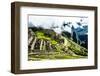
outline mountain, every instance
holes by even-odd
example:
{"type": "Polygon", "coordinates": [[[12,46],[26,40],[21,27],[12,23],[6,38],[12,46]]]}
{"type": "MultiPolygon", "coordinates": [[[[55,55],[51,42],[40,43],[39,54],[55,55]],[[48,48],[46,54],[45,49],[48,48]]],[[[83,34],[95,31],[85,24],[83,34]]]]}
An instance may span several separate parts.
{"type": "Polygon", "coordinates": [[[56,33],[53,29],[45,29],[41,27],[36,27],[32,25],[32,27],[29,27],[28,30],[28,57],[29,55],[28,59],[31,60],[36,60],[51,59],[71,59],[82,58],[86,58],[88,54],[88,53],[87,49],[81,46],[70,39],[70,33],[66,32],[63,31],[61,34],[56,33]]]}

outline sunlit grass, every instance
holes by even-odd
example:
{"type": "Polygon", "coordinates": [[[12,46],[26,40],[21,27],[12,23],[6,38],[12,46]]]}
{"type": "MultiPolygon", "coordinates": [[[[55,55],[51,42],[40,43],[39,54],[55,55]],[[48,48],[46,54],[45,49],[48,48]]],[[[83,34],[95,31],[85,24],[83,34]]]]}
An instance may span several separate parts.
{"type": "Polygon", "coordinates": [[[46,49],[45,51],[41,50],[43,51],[40,50],[40,54],[36,54],[38,55],[34,54],[29,55],[31,54],[28,55],[28,60],[32,60],[32,61],[36,60],[40,60],[49,59],[47,60],[52,59],[74,59],[87,58],[87,53],[88,55],[87,51],[88,50],[82,47],[76,43],[74,42],[70,39],[63,37],[61,38],[67,39],[65,40],[69,42],[65,44],[67,45],[65,47],[64,45],[59,43],[57,40],[53,39],[50,37],[46,36],[43,32],[39,31],[36,31],[35,33],[37,38],[43,40],[49,41],[53,47],[54,45],[56,49],[52,50],[55,51],[55,52],[50,53],[48,51],[46,55],[45,53],[46,49]],[[70,51],[76,54],[75,56],[67,54],[66,51],[70,51]],[[66,48],[69,50],[63,50],[61,49],[65,49],[66,48]]]}
{"type": "Polygon", "coordinates": [[[47,59],[45,60],[49,59],[47,60],[52,59],[73,59],[86,58],[86,56],[78,56],[80,55],[75,56],[71,56],[66,54],[60,53],[58,54],[52,54],[48,55],[50,54],[45,55],[47,54],[34,55],[29,55],[29,60],[44,60],[47,59]]]}

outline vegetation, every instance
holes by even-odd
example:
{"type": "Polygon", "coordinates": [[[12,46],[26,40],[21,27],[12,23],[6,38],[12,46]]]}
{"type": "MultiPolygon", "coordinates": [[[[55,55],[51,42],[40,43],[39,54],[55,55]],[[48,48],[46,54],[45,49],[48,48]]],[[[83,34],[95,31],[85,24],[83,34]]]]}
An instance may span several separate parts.
{"type": "Polygon", "coordinates": [[[71,38],[69,38],[69,35],[67,36],[68,35],[64,36],[56,33],[52,30],[48,29],[44,29],[40,27],[38,28],[34,27],[36,28],[31,28],[31,32],[30,30],[29,33],[31,36],[28,38],[32,37],[33,38],[29,44],[28,46],[29,46],[28,56],[28,60],[37,60],[52,59],[73,59],[82,58],[86,58],[88,54],[88,53],[87,49],[79,45],[71,40],[71,38]],[[31,35],[31,33],[34,33],[34,35],[31,35]]]}

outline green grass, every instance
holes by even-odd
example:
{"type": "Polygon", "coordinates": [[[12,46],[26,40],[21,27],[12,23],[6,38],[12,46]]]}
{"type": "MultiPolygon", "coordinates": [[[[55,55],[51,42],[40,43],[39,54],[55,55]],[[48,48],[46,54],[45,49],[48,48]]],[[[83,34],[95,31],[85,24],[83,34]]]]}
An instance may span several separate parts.
{"type": "Polygon", "coordinates": [[[63,37],[62,38],[67,40],[69,42],[65,44],[68,46],[64,46],[63,44],[58,44],[60,43],[56,41],[58,40],[55,40],[47,36],[45,36],[43,32],[37,31],[35,33],[38,39],[46,40],[50,41],[51,45],[55,46],[56,50],[54,49],[55,52],[50,53],[46,54],[45,55],[45,51],[40,51],[40,54],[36,55],[32,54],[30,55],[29,53],[28,57],[28,61],[29,60],[35,61],[49,59],[47,60],[52,59],[74,59],[87,58],[87,53],[88,55],[87,50],[88,49],[86,49],[83,47],[82,47],[76,43],[71,40],[67,38],[63,37]],[[75,56],[70,55],[66,53],[61,49],[66,49],[64,48],[69,48],[67,49],[75,53],[77,55],[75,56]]]}
{"type": "Polygon", "coordinates": [[[49,55],[50,54],[46,54],[34,55],[33,54],[29,55],[28,59],[29,57],[29,60],[44,60],[47,59],[45,60],[54,59],[52,60],[57,59],[73,59],[86,58],[86,56],[78,56],[80,55],[75,56],[71,56],[64,53],[58,53],[60,52],[56,53],[58,52],[54,53],[49,55]]]}
{"type": "Polygon", "coordinates": [[[51,44],[56,45],[58,42],[54,40],[47,36],[45,36],[43,32],[38,32],[37,30],[36,35],[39,39],[49,40],[51,43],[51,44]]]}
{"type": "Polygon", "coordinates": [[[36,34],[37,38],[42,39],[51,40],[51,38],[49,37],[47,37],[43,34],[45,33],[39,32],[37,30],[36,34]]]}

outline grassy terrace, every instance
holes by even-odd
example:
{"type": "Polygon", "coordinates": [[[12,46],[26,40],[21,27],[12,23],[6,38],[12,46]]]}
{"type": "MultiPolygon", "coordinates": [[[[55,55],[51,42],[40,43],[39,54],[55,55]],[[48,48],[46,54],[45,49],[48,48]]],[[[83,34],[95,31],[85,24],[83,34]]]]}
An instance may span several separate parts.
{"type": "Polygon", "coordinates": [[[51,44],[55,44],[53,45],[57,44],[57,41],[54,40],[47,36],[45,36],[43,32],[38,32],[37,30],[36,34],[37,38],[47,40],[51,42],[51,44]]]}
{"type": "Polygon", "coordinates": [[[65,44],[69,46],[63,46],[63,43],[62,45],[58,43],[60,42],[57,42],[57,40],[50,38],[52,37],[45,36],[43,32],[37,31],[35,33],[38,39],[46,40],[50,41],[51,45],[55,46],[56,50],[53,51],[55,52],[45,52],[42,50],[39,51],[41,52],[33,53],[35,52],[31,53],[28,53],[28,60],[36,61],[41,60],[46,60],[44,59],[48,60],[47,59],[53,60],[51,59],[76,59],[83,58],[87,58],[87,49],[84,48],[77,44],[71,40],[67,38],[63,37],[65,39],[69,42],[65,44]]]}
{"type": "Polygon", "coordinates": [[[53,52],[51,55],[51,53],[45,54],[36,54],[38,55],[34,54],[30,54],[29,56],[29,60],[35,60],[35,61],[40,60],[44,60],[47,59],[45,60],[49,59],[51,60],[54,59],[52,60],[57,59],[73,59],[86,58],[86,56],[82,56],[76,55],[78,56],[72,56],[62,53],[57,52],[53,52]]]}

